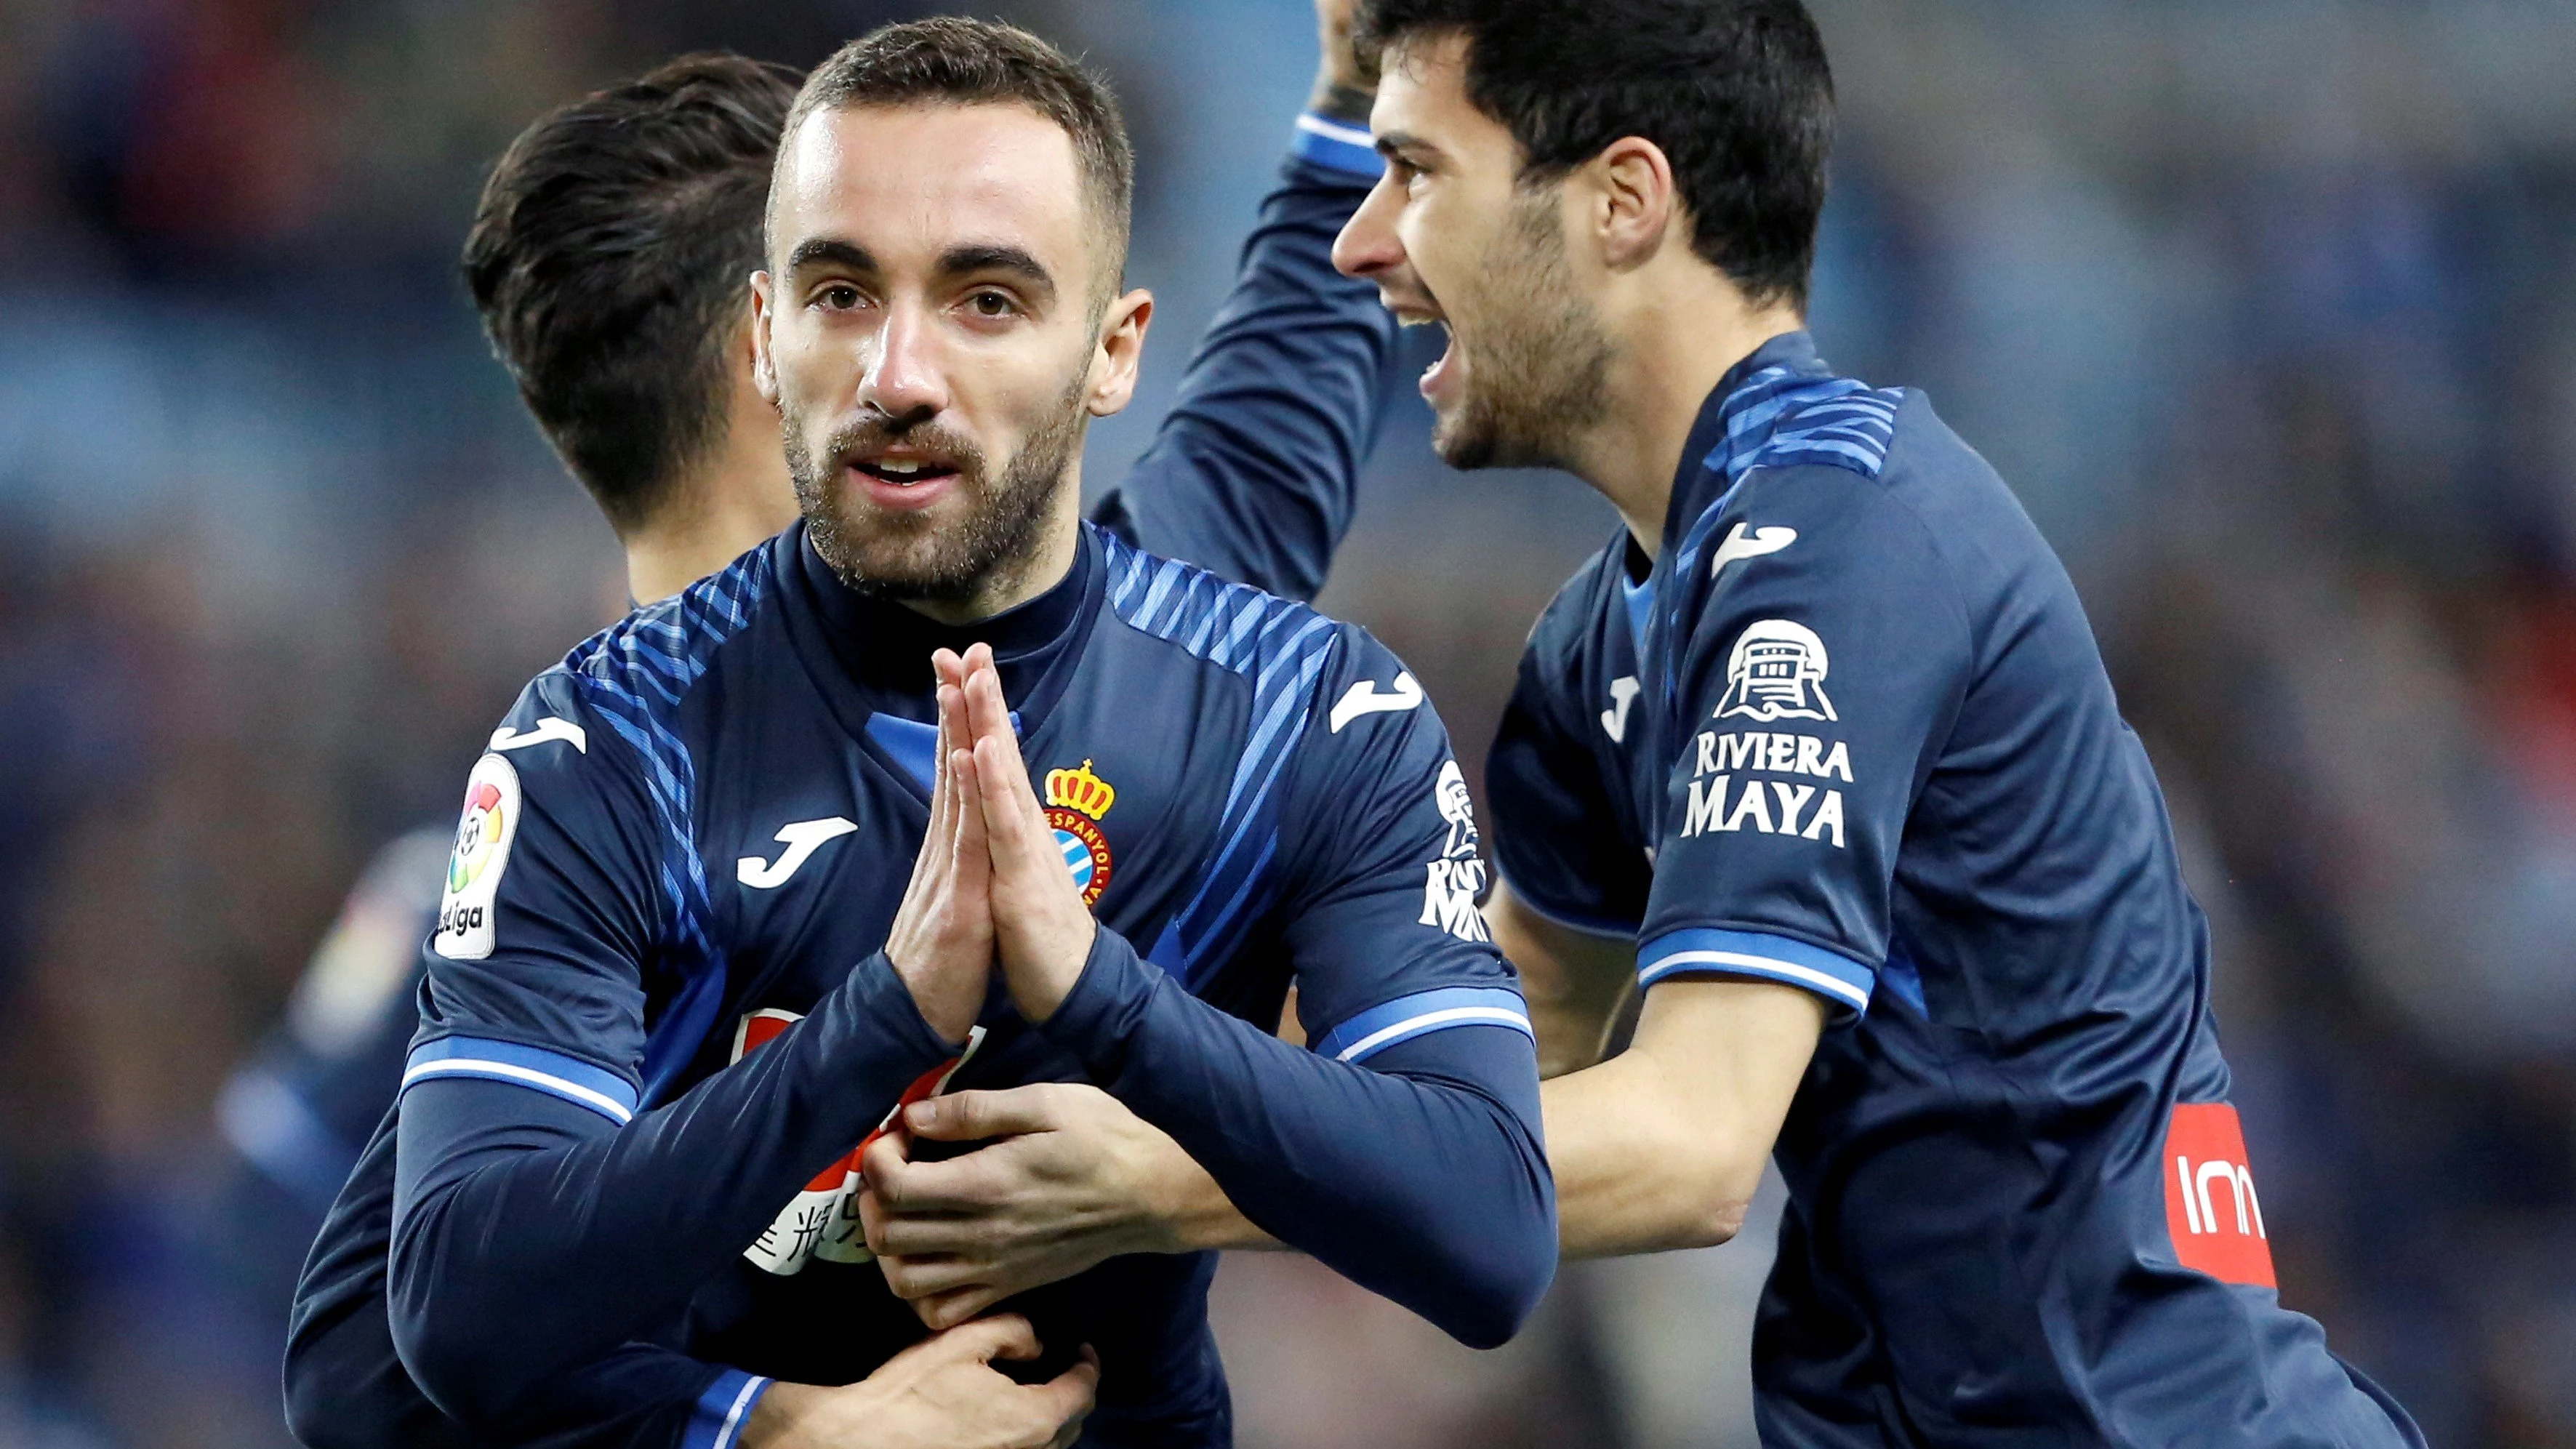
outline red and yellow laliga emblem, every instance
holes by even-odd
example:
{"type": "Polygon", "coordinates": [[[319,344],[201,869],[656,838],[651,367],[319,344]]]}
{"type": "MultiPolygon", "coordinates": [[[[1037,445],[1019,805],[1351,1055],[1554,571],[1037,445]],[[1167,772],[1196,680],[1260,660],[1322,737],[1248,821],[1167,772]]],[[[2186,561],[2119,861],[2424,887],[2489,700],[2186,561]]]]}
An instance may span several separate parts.
{"type": "Polygon", "coordinates": [[[1116,789],[1093,772],[1092,761],[1087,758],[1079,769],[1051,769],[1045,775],[1046,818],[1053,827],[1068,868],[1086,905],[1095,903],[1111,880],[1112,856],[1099,821],[1114,804],[1116,789]]]}

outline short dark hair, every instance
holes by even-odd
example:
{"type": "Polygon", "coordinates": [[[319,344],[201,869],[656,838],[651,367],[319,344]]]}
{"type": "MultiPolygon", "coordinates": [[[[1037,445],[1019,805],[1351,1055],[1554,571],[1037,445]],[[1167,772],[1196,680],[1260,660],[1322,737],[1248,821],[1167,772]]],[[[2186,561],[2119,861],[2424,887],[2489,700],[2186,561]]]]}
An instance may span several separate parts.
{"type": "Polygon", "coordinates": [[[1525,180],[1553,180],[1631,134],[1652,142],[1666,153],[1694,227],[1694,249],[1755,301],[1806,305],[1819,219],[1825,198],[1834,109],[1832,80],[1822,38],[1801,0],[1364,0],[1356,31],[1366,54],[1455,34],[1467,40],[1465,87],[1470,102],[1509,130],[1525,155],[1525,180]]]}
{"type": "Polygon", "coordinates": [[[544,115],[512,141],[483,189],[460,264],[490,340],[552,445],[622,534],[647,522],[686,470],[721,442],[729,403],[727,355],[747,306],[749,276],[761,266],[762,220],[778,138],[800,81],[795,71],[733,54],[689,55],[544,115]]]}
{"type": "Polygon", "coordinates": [[[1086,197],[1109,243],[1106,280],[1114,285],[1123,268],[1129,238],[1133,190],[1133,154],[1117,101],[1108,84],[1044,39],[1011,25],[962,17],[939,17],[887,25],[844,46],[810,73],[785,123],[791,137],[815,111],[922,104],[1019,104],[1034,110],[1064,129],[1071,140],[1086,197]]]}

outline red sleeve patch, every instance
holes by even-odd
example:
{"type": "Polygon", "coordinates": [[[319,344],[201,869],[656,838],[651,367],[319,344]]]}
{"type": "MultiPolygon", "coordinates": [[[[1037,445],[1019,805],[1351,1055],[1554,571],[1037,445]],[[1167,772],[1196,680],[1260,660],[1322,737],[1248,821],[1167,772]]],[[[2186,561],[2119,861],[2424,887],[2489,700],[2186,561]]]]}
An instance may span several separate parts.
{"type": "Polygon", "coordinates": [[[2164,1191],[2169,1228],[2181,1265],[2232,1284],[2277,1288],[2277,1282],[2236,1108],[2226,1103],[2178,1105],[2174,1108],[2162,1154],[2164,1191]]]}

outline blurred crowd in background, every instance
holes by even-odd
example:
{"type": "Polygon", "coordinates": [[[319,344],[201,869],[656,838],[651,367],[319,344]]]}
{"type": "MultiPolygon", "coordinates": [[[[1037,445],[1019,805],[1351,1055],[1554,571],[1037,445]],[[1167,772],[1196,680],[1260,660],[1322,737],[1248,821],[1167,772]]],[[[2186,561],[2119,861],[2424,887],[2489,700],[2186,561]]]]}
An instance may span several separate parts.
{"type": "MultiPolygon", "coordinates": [[[[2406,1402],[2440,1446],[2576,1446],[2576,86],[2576,8],[2549,0],[1812,0],[1833,48],[1845,114],[1812,320],[1828,357],[1871,383],[1918,385],[2012,482],[2077,576],[2133,721],[2160,771],[2219,939],[2218,1002],[2285,1296],[2406,1402]]],[[[846,0],[0,0],[0,1447],[278,1446],[283,1289],[327,1182],[274,1182],[247,1200],[215,1106],[228,1075],[272,1027],[346,893],[387,841],[446,821],[479,742],[522,682],[624,607],[614,541],[535,436],[478,335],[452,265],[484,167],[541,110],[684,49],[722,46],[803,65],[905,7],[846,0]]],[[[1246,1449],[1749,1445],[1744,1336],[1769,1247],[1761,1226],[1707,1253],[1567,1268],[1543,1316],[1509,1349],[1478,1356],[1301,1260],[1238,1258],[1217,1290],[1246,1449]]],[[[1113,480],[1142,445],[1230,266],[1312,73],[1312,15],[1303,0],[1061,0],[1001,7],[1113,76],[1140,149],[1135,280],[1162,298],[1138,407],[1095,430],[1089,478],[1113,480]]],[[[1409,395],[1397,403],[1326,605],[1379,631],[1440,700],[1473,781],[1529,620],[1615,522],[1577,483],[1535,475],[1446,473],[1409,395]]]]}

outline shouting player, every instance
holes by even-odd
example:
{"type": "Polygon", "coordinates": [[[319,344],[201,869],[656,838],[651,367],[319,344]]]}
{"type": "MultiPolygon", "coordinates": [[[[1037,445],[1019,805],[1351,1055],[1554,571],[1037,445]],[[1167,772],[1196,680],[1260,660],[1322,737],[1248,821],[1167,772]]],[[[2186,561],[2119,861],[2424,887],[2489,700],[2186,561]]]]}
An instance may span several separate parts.
{"type": "MultiPolygon", "coordinates": [[[[497,347],[559,452],[618,528],[634,597],[661,598],[743,554],[795,516],[773,411],[753,387],[743,278],[760,263],[760,219],[781,124],[798,80],[781,68],[715,55],[685,59],[540,119],[496,168],[466,253],[466,275],[497,347]]],[[[1347,140],[1368,99],[1347,44],[1347,0],[1323,0],[1325,63],[1285,179],[1245,251],[1243,276],[1184,380],[1180,400],[1153,447],[1100,513],[1125,535],[1285,594],[1310,595],[1348,518],[1353,477],[1373,429],[1390,328],[1370,292],[1333,274],[1326,249],[1379,163],[1347,140]]],[[[405,966],[360,960],[379,935],[410,953],[426,925],[351,931],[346,922],[298,995],[297,1026],[227,1093],[225,1124],[251,1161],[292,1190],[345,1174],[353,1147],[391,1100],[413,1018],[405,966]],[[317,1045],[305,998],[323,1002],[337,1030],[317,1045]]],[[[394,1148],[387,1121],[324,1235],[302,1286],[287,1376],[289,1416],[300,1438],[318,1446],[477,1442],[420,1396],[393,1355],[382,1295],[394,1148]]],[[[920,1358],[840,1397],[878,1442],[902,1442],[906,1424],[949,1417],[924,1443],[958,1442],[1013,1412],[1000,1377],[976,1370],[1006,1340],[982,1330],[955,1343],[935,1342],[928,1379],[920,1358]],[[916,1392],[926,1383],[977,1387],[964,1395],[916,1392]]],[[[704,1442],[722,1428],[741,1380],[675,1357],[602,1383],[618,1413],[607,1420],[569,1388],[552,1407],[554,1422],[587,1429],[601,1442],[704,1442]]],[[[362,925],[412,909],[400,900],[350,911],[362,925]]]]}
{"type": "MultiPolygon", "coordinates": [[[[1472,913],[1428,915],[1425,881],[1482,874],[1443,731],[1397,663],[1363,634],[1078,523],[1080,442],[1086,417],[1116,411],[1132,388],[1147,300],[1120,290],[1129,192],[1126,140],[1106,92],[1041,42],[1006,27],[942,20],[883,30],[818,68],[789,118],[773,187],[757,337],[764,390],[781,409],[804,523],[719,574],[590,641],[528,688],[472,775],[399,1115],[390,1300],[403,1360],[444,1408],[475,1422],[525,1414],[570,1373],[639,1355],[638,1336],[745,1369],[729,1413],[791,1436],[828,1396],[768,1384],[769,1373],[833,1384],[861,1375],[921,1333],[854,1240],[847,1162],[906,1087],[1096,1080],[1195,1156],[1254,1222],[1477,1344],[1509,1336],[1553,1270],[1552,1194],[1536,1132],[1535,1058],[1512,979],[1472,913]],[[1268,1035],[1293,978],[1319,1052],[1268,1035]],[[992,828],[988,912],[974,909],[983,845],[955,823],[976,799],[992,828]],[[973,645],[975,664],[934,697],[933,651],[973,645]],[[1017,1010],[983,997],[997,948],[1017,1010]]],[[[1109,1263],[1026,1305],[1049,1345],[1098,1353],[1094,1443],[1221,1444],[1228,1410],[1203,1312],[1208,1260],[1168,1256],[1109,1263]]]]}
{"type": "Polygon", "coordinates": [[[1344,270],[1376,281],[1398,316],[1447,327],[1450,348],[1421,381],[1453,466],[1563,466],[1609,498],[1626,527],[1542,616],[1492,758],[1500,938],[1535,974],[1635,980],[1646,989],[1630,1049],[1550,1084],[1545,1108],[1569,1254],[1629,1253],[1722,1241],[1775,1153],[1791,1197],[1755,1338],[1758,1413],[1765,1442],[1802,1445],[2063,1442],[2396,1445],[2420,1439],[2403,1410],[2328,1352],[2316,1323],[2282,1308],[2210,1011],[2209,947],[2144,750],[2124,725],[2070,580],[2005,485],[1914,393],[1835,376],[1801,330],[1833,114],[1822,40],[1798,0],[1379,0],[1367,20],[1388,68],[1371,123],[1389,172],[1337,246],[1344,270]]]}
{"type": "MultiPolygon", "coordinates": [[[[1371,125],[1389,170],[1336,249],[1407,320],[1444,326],[1450,347],[1420,383],[1453,466],[1563,466],[1603,493],[1626,525],[1540,619],[1489,766],[1502,878],[1487,908],[1498,940],[1526,973],[1549,1064],[1544,1110],[1568,1256],[1621,1254],[1721,1243],[1738,1227],[1767,1157],[1776,1157],[1791,1196],[1755,1339],[1758,1415],[1765,1442],[1797,1446],[2034,1443],[2420,1444],[2410,1418],[2278,1300],[2262,1218],[2209,1008],[2209,948],[2143,748],[2123,724],[2070,580],[1998,476],[1943,425],[1920,394],[1837,377],[1802,326],[1833,113],[1822,39],[1797,0],[1384,0],[1363,14],[1386,65],[1371,125]],[[1644,990],[1631,1047],[1594,1066],[1622,982],[1644,990]]],[[[985,1172],[887,1162],[905,1197],[875,1227],[892,1275],[933,1305],[969,1312],[1070,1255],[1067,1243],[1151,1236],[1073,1207],[1166,1201],[1202,1242],[1251,1238],[1178,1153],[1099,1158],[1100,1174],[1053,1182],[989,1148],[985,1172]]],[[[927,1136],[1020,1110],[1011,1095],[926,1102],[909,1113],[927,1136]]]]}

